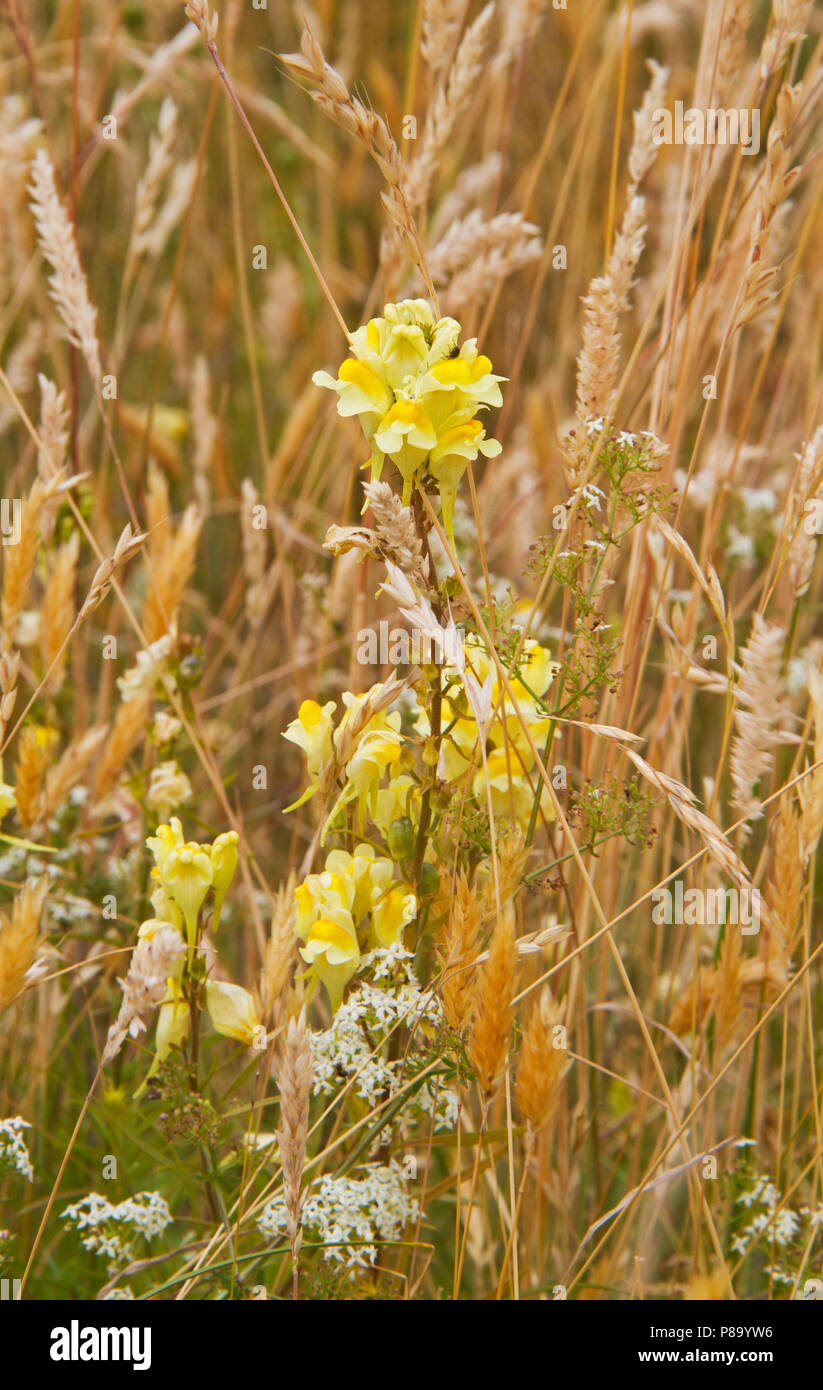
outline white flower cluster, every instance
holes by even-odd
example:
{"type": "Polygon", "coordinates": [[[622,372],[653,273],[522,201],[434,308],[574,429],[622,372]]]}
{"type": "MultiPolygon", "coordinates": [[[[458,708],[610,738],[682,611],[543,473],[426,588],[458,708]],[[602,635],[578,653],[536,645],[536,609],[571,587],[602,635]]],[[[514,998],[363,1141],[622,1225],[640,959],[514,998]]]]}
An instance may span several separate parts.
{"type": "Polygon", "coordinates": [[[363,960],[363,966],[371,967],[373,979],[387,982],[379,987],[365,982],[359,985],[339,1008],[329,1029],[311,1035],[315,1095],[330,1094],[344,1081],[356,1076],[354,1087],[355,1094],[372,1104],[384,1099],[395,1087],[399,1064],[385,1060],[381,1054],[381,1046],[395,1028],[403,1024],[412,1029],[425,1025],[437,1027],[442,1017],[439,1002],[433,995],[423,996],[411,971],[410,954],[400,944],[373,952],[363,960]],[[401,979],[395,978],[399,966],[401,979]]]}
{"type": "Polygon", "coordinates": [[[16,1171],[30,1181],[34,1180],[34,1171],[22,1131],[32,1127],[18,1115],[0,1121],[0,1176],[5,1172],[16,1171]]]}
{"type": "MultiPolygon", "coordinates": [[[[813,1209],[802,1207],[796,1211],[782,1204],[782,1195],[774,1183],[766,1175],[757,1175],[752,1178],[749,1186],[737,1196],[736,1203],[747,1210],[755,1209],[748,1225],[736,1235],[730,1247],[735,1254],[745,1255],[762,1234],[765,1248],[776,1247],[785,1253],[801,1235],[804,1244],[803,1226],[808,1225],[812,1232],[823,1225],[823,1206],[813,1209]]],[[[793,1284],[797,1274],[775,1263],[766,1266],[766,1273],[777,1282],[793,1284]]]]}
{"type": "Polygon", "coordinates": [[[116,1205],[94,1192],[88,1194],[77,1203],[65,1209],[61,1217],[70,1221],[78,1232],[83,1233],[82,1244],[88,1250],[107,1256],[112,1263],[134,1259],[134,1242],[139,1235],[147,1241],[162,1233],[173,1218],[166,1202],[156,1191],[141,1193],[116,1205]]]}
{"type": "MultiPolygon", "coordinates": [[[[646,438],[654,440],[659,446],[661,442],[658,437],[653,431],[645,430],[641,431],[637,434],[621,430],[614,437],[618,443],[627,447],[635,447],[641,439],[646,438]]],[[[590,436],[601,433],[605,426],[605,417],[591,417],[585,422],[586,433],[590,436]]]]}
{"type": "MultiPolygon", "coordinates": [[[[400,1239],[408,1223],[417,1220],[419,1209],[418,1201],[408,1193],[401,1165],[393,1160],[386,1165],[366,1165],[362,1170],[366,1175],[361,1178],[322,1177],[315,1191],[309,1191],[302,1209],[300,1226],[325,1246],[324,1260],[341,1264],[348,1269],[367,1268],[377,1259],[377,1243],[400,1239]]],[[[261,1234],[278,1239],[286,1230],[288,1220],[284,1200],[279,1196],[267,1204],[258,1223],[261,1234]]]]}
{"type": "Polygon", "coordinates": [[[458,1112],[458,1097],[455,1090],[442,1087],[438,1089],[432,1087],[430,1082],[426,1080],[413,1099],[425,1115],[434,1116],[434,1132],[453,1130],[457,1124],[458,1112]]]}
{"type": "Polygon", "coordinates": [[[400,938],[385,948],[377,948],[362,958],[361,968],[370,970],[374,980],[399,978],[404,982],[419,988],[412,964],[414,954],[406,948],[400,938]]]}
{"type": "MultiPolygon", "coordinates": [[[[328,1095],[354,1077],[353,1092],[372,1106],[384,1102],[412,1079],[416,1049],[413,1044],[402,1060],[388,1061],[382,1054],[382,1046],[395,1028],[404,1024],[422,1041],[424,1032],[442,1024],[442,1009],[436,996],[422,993],[412,968],[413,955],[398,941],[389,947],[377,949],[363,958],[363,964],[379,987],[364,981],[339,1008],[328,1031],[311,1033],[314,1095],[328,1095]]],[[[454,1091],[425,1082],[414,1092],[393,1123],[401,1135],[423,1117],[434,1117],[434,1132],[453,1130],[457,1120],[457,1097],[454,1091]]],[[[393,1137],[390,1127],[376,1136],[370,1151],[375,1152],[393,1137]]]]}

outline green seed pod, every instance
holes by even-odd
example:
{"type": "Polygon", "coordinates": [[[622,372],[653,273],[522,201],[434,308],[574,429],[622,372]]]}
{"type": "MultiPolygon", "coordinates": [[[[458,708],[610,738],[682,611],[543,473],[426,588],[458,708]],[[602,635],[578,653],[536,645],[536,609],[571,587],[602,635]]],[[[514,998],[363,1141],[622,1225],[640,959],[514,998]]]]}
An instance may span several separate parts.
{"type": "Polygon", "coordinates": [[[439,874],[435,865],[429,862],[424,862],[421,869],[420,880],[420,893],[421,899],[433,897],[439,889],[439,874]]]}
{"type": "Polygon", "coordinates": [[[413,824],[407,816],[393,820],[390,825],[387,834],[387,843],[390,855],[396,861],[402,860],[410,855],[414,847],[415,835],[413,824]]]}
{"type": "Polygon", "coordinates": [[[436,767],[438,760],[438,752],[436,743],[433,738],[427,738],[424,744],[422,755],[422,760],[425,766],[432,767],[436,767]]]}

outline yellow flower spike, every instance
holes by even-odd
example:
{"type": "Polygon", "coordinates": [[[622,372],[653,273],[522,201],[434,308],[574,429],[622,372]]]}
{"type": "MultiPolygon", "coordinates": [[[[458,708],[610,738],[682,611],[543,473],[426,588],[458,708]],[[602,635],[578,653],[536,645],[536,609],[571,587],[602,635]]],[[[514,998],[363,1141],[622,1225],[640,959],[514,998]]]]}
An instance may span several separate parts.
{"type": "Polygon", "coordinates": [[[417,900],[407,884],[401,884],[392,888],[372,909],[372,927],[375,946],[387,948],[401,940],[405,926],[415,918],[417,911],[417,900]]]}
{"type": "Polygon", "coordinates": [[[333,1011],[336,1013],[341,1004],[345,987],[354,974],[360,961],[360,952],[355,931],[350,932],[337,922],[327,918],[319,918],[312,926],[305,945],[300,948],[300,954],[306,963],[312,966],[328,993],[333,1011]]]}
{"type": "Polygon", "coordinates": [[[185,922],[190,964],[196,942],[198,914],[212,883],[213,875],[211,858],[206,850],[197,843],[189,842],[171,850],[161,871],[163,885],[180,908],[185,922]]]}
{"type": "Polygon", "coordinates": [[[213,1026],[218,1033],[235,1039],[251,1047],[261,1035],[261,1022],[257,1014],[252,994],[240,986],[229,982],[206,980],[206,1004],[213,1026]]]}
{"type": "Polygon", "coordinates": [[[218,928],[223,904],[237,867],[239,857],[238,844],[238,835],[236,831],[229,831],[221,834],[215,839],[211,847],[212,884],[214,891],[214,908],[212,928],[216,933],[218,928]]]}
{"type": "Polygon", "coordinates": [[[314,373],[314,383],[337,392],[339,414],[359,417],[364,436],[371,447],[372,480],[379,480],[386,456],[392,460],[403,478],[403,503],[408,506],[415,481],[421,477],[427,462],[440,484],[444,518],[448,533],[452,540],[452,516],[456,490],[469,459],[474,460],[479,452],[492,458],[501,448],[494,440],[485,440],[482,428],[473,418],[478,410],[503,404],[499,383],[506,379],[493,373],[490,360],[478,352],[475,338],[458,345],[461,331],[459,322],[447,317],[436,321],[430,305],[423,299],[385,305],[383,316],[376,317],[350,335],[351,356],[340,367],[337,379],[324,372],[314,373]],[[452,432],[458,426],[464,433],[456,438],[452,432]]]}

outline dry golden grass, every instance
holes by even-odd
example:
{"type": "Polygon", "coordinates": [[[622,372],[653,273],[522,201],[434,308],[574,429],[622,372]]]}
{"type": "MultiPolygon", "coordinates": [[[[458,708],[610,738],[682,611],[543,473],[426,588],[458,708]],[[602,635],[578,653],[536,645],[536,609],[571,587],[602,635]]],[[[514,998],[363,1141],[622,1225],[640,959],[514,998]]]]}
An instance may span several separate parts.
{"type": "Polygon", "coordinates": [[[542,1298],[786,1299],[821,1270],[821,836],[823,825],[823,641],[819,539],[823,527],[823,173],[819,154],[823,64],[819,10],[807,3],[710,0],[704,5],[336,0],[314,7],[212,3],[0,0],[0,565],[0,1118],[23,1116],[37,1178],[30,1203],[0,1163],[12,1243],[0,1232],[0,1266],[37,1298],[99,1296],[104,1266],[59,1213],[99,1185],[99,1152],[127,1154],[112,1202],[156,1190],[175,1219],[132,1275],[115,1261],[106,1277],[148,1297],[237,1298],[262,1285],[275,1297],[542,1298]],[[502,379],[503,404],[481,415],[503,452],[474,458],[459,484],[452,541],[432,470],[407,496],[389,458],[378,481],[362,471],[371,442],[311,375],[339,368],[360,325],[409,298],[455,318],[502,379]],[[411,1154],[396,1227],[362,1261],[330,1258],[317,1208],[379,1168],[394,1182],[411,1154]],[[355,973],[330,987],[307,948],[301,893],[333,852],[385,861],[364,907],[339,863],[315,891],[328,940],[362,909],[355,973]],[[482,647],[487,666],[446,682],[436,660],[362,655],[363,631],[381,625],[445,639],[458,624],[482,647]],[[760,145],[657,142],[657,111],[676,102],[757,112],[760,145]],[[156,835],[161,807],[181,819],[188,906],[201,875],[186,961],[175,946],[156,835]],[[703,904],[728,891],[761,906],[757,921],[659,917],[660,894],[680,888],[703,904]],[[405,998],[397,960],[370,976],[380,923],[414,956],[414,1007],[381,1020],[357,999],[405,998]],[[334,705],[335,732],[304,755],[286,732],[306,701],[334,705]],[[370,734],[390,730],[377,784],[350,796],[370,734]],[[557,664],[538,691],[533,642],[557,664]],[[399,930],[384,923],[414,900],[399,930]]]}

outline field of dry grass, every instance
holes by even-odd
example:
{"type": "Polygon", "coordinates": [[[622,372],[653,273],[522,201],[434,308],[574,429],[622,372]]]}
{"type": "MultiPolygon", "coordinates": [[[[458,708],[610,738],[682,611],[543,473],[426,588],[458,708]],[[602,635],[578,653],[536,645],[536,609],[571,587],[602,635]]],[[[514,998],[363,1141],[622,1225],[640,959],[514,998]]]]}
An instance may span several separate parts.
{"type": "Polygon", "coordinates": [[[810,0],[401,0],[217,0],[0,0],[0,1270],[28,1299],[791,1300],[823,1290],[823,962],[818,844],[823,826],[823,636],[818,536],[823,530],[823,23],[810,0]]]}

